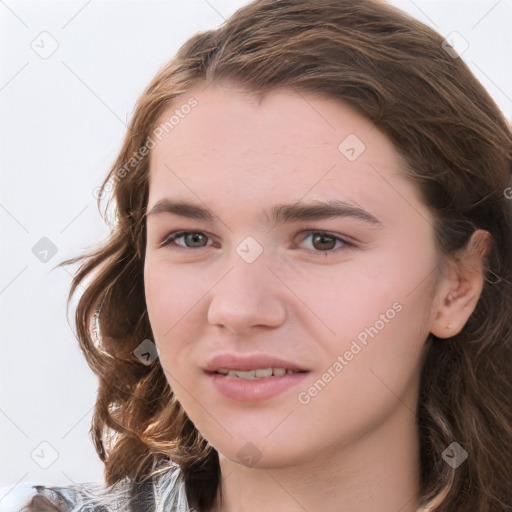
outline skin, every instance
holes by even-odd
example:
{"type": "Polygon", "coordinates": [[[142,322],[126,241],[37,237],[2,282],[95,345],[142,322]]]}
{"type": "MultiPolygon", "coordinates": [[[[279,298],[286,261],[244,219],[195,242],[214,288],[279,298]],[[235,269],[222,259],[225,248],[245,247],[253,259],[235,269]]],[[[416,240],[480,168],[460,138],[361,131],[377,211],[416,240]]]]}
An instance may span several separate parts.
{"type": "Polygon", "coordinates": [[[162,367],[181,405],[201,433],[219,453],[224,503],[214,509],[226,512],[278,511],[369,512],[417,511],[420,467],[418,437],[415,419],[421,363],[429,332],[446,339],[460,331],[475,307],[482,288],[482,262],[487,232],[475,232],[480,244],[440,273],[430,211],[423,203],[418,189],[399,173],[403,162],[386,136],[346,104],[311,93],[300,94],[285,88],[273,90],[262,98],[225,81],[193,89],[160,116],[163,122],[191,96],[199,103],[151,151],[148,213],[161,198],[180,198],[209,207],[216,217],[213,225],[167,213],[147,216],[147,240],[144,273],[147,307],[162,367]],[[269,399],[251,403],[229,400],[212,387],[203,369],[210,356],[223,352],[278,354],[311,370],[303,383],[269,399]],[[336,218],[271,226],[266,215],[275,204],[334,199],[356,203],[382,221],[379,229],[352,218],[336,218]],[[331,369],[361,332],[383,317],[389,320],[338,373],[331,369]],[[253,263],[247,263],[235,250],[248,235],[254,238],[264,251],[253,263]],[[337,147],[349,134],[356,134],[366,149],[352,162],[337,147]],[[329,370],[332,378],[307,404],[299,402],[298,393],[306,391],[329,370]],[[199,231],[205,235],[197,241],[181,237],[173,245],[159,246],[170,233],[183,230],[199,231]],[[335,240],[315,241],[313,230],[326,231],[356,244],[353,248],[335,240]],[[259,461],[247,464],[237,454],[245,445],[259,461]],[[390,320],[386,312],[397,303],[402,307],[390,320]]]}

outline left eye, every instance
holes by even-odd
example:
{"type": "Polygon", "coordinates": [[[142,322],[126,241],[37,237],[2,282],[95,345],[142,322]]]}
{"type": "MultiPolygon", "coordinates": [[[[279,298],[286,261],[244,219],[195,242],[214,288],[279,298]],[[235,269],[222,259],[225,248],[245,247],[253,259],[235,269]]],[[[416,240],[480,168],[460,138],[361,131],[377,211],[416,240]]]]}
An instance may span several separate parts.
{"type": "Polygon", "coordinates": [[[312,236],[312,241],[313,245],[318,244],[320,245],[320,247],[316,252],[320,253],[331,252],[336,252],[341,248],[339,245],[337,249],[333,250],[337,242],[346,247],[352,247],[355,245],[343,238],[329,233],[319,231],[321,232],[309,232],[305,238],[312,236]]]}
{"type": "MultiPolygon", "coordinates": [[[[354,243],[350,242],[343,238],[323,231],[310,231],[302,240],[311,237],[313,245],[317,247],[312,251],[320,254],[328,252],[336,252],[344,247],[355,247],[354,243]],[[342,247],[334,248],[336,243],[340,243],[342,247]]],[[[187,249],[198,249],[206,247],[205,243],[210,236],[202,232],[184,231],[180,231],[168,235],[160,245],[165,246],[181,247],[187,249]],[[177,240],[183,240],[184,245],[177,243],[177,240]]]]}

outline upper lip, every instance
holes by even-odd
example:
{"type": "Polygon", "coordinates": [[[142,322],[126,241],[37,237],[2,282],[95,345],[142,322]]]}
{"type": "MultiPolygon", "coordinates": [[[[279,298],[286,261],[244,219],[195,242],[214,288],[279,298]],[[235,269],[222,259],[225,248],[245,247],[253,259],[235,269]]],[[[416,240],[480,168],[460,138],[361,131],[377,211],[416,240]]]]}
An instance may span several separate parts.
{"type": "Polygon", "coordinates": [[[294,362],[275,355],[267,354],[250,354],[252,355],[237,353],[222,353],[214,356],[209,359],[204,369],[206,372],[215,372],[220,369],[247,371],[251,370],[267,368],[283,368],[289,370],[305,372],[309,370],[294,362]]]}

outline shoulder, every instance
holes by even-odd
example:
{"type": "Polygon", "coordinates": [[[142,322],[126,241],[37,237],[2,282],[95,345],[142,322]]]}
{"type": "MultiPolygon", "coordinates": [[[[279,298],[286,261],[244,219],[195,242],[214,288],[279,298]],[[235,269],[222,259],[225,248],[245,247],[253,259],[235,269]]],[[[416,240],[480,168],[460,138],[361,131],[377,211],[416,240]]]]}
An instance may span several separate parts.
{"type": "Polygon", "coordinates": [[[97,484],[83,484],[65,487],[40,485],[31,483],[24,483],[10,487],[6,486],[0,487],[0,512],[76,512],[80,511],[97,512],[108,512],[113,509],[106,508],[102,502],[104,498],[104,488],[97,484]]]}
{"type": "Polygon", "coordinates": [[[6,486],[0,487],[0,512],[16,512],[23,509],[38,492],[36,488],[37,486],[30,483],[24,483],[12,487],[6,486]]]}
{"type": "Polygon", "coordinates": [[[38,485],[29,483],[0,487],[0,512],[181,512],[191,512],[186,497],[184,481],[178,465],[171,463],[161,467],[151,480],[141,483],[136,483],[127,479],[113,486],[107,487],[94,483],[84,483],[65,487],[38,485]]]}

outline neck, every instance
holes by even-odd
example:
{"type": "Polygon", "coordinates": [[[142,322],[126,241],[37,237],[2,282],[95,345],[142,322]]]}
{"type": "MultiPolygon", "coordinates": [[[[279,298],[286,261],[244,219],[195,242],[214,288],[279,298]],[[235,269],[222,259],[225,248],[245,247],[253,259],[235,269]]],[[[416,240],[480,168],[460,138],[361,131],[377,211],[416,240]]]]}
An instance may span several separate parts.
{"type": "Polygon", "coordinates": [[[389,417],[377,428],[342,446],[331,447],[329,451],[317,454],[314,458],[292,467],[266,468],[253,468],[242,466],[220,455],[223,500],[217,512],[254,512],[264,510],[272,510],[278,512],[303,512],[307,510],[321,510],[327,512],[416,512],[420,479],[419,442],[415,415],[404,404],[399,404],[389,417]]]}

